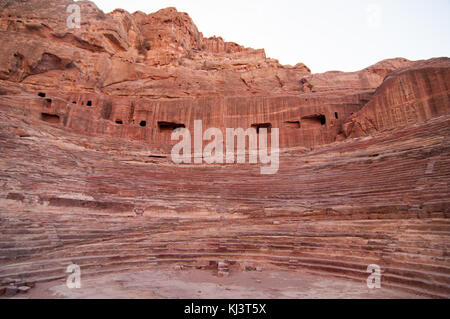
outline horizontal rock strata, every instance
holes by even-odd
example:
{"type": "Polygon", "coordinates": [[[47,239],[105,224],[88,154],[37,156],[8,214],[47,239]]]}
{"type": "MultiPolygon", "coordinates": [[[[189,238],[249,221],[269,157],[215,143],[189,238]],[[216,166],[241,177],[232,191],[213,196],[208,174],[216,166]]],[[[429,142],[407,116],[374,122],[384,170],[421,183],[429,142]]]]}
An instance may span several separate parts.
{"type": "Polygon", "coordinates": [[[263,51],[246,48],[218,37],[204,38],[187,14],[168,8],[148,15],[117,10],[106,15],[91,2],[80,1],[82,21],[80,30],[66,27],[68,0],[33,1],[6,1],[0,8],[0,232],[0,282],[40,282],[66,278],[66,267],[74,262],[81,267],[83,276],[150,269],[163,264],[182,269],[193,267],[212,271],[220,276],[233,275],[233,271],[283,269],[359,281],[365,286],[370,263],[382,268],[382,286],[407,290],[422,296],[446,298],[450,297],[449,220],[450,195],[448,182],[450,175],[449,58],[439,58],[426,61],[386,60],[357,72],[329,72],[314,75],[303,63],[286,67],[267,57],[263,51]],[[171,133],[180,126],[192,130],[195,120],[203,120],[203,127],[231,128],[268,127],[280,129],[280,168],[276,175],[260,175],[260,164],[198,165],[176,165],[170,160],[171,133]]]}

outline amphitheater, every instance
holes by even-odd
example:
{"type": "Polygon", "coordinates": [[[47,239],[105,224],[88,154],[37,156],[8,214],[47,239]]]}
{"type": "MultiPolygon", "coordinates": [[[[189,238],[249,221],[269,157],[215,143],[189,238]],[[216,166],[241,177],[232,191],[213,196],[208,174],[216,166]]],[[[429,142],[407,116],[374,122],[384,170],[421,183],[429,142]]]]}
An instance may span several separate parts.
{"type": "Polygon", "coordinates": [[[450,58],[437,58],[426,61],[386,60],[358,72],[312,74],[305,65],[285,66],[265,56],[264,50],[254,50],[215,38],[204,38],[187,15],[171,7],[149,15],[118,10],[105,15],[90,1],[79,1],[84,19],[80,30],[65,27],[67,1],[34,1],[8,2],[0,11],[0,205],[0,282],[36,282],[36,286],[65,284],[67,265],[79,264],[84,279],[127,277],[139,282],[139,273],[167,273],[182,277],[184,273],[206,273],[214,283],[258,272],[262,281],[274,274],[283,278],[306,278],[324,286],[314,292],[316,297],[327,297],[327,282],[348,283],[367,291],[368,265],[380,265],[383,283],[378,297],[400,296],[415,298],[448,298],[450,294],[450,194],[448,185],[450,174],[450,58]],[[274,175],[261,175],[259,164],[174,164],[170,155],[172,130],[182,127],[192,129],[195,120],[202,120],[204,128],[280,128],[280,170],[274,175]]]}

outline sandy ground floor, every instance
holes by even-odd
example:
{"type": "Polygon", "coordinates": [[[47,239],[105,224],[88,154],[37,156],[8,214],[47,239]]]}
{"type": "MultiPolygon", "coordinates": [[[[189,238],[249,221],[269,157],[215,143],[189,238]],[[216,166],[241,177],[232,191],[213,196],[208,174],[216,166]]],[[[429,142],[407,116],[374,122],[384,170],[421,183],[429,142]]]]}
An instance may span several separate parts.
{"type": "Polygon", "coordinates": [[[278,271],[269,270],[260,272],[233,272],[229,277],[219,278],[212,271],[198,270],[188,270],[156,269],[155,270],[129,273],[118,273],[86,278],[81,277],[81,289],[69,289],[64,280],[37,284],[35,288],[25,294],[12,297],[29,299],[44,298],[73,298],[77,299],[104,298],[135,298],[158,299],[164,298],[177,299],[208,299],[212,298],[223,299],[316,299],[329,298],[334,299],[363,298],[385,299],[396,298],[423,298],[413,294],[381,287],[380,289],[369,289],[365,283],[332,278],[327,278],[306,273],[278,271]]]}

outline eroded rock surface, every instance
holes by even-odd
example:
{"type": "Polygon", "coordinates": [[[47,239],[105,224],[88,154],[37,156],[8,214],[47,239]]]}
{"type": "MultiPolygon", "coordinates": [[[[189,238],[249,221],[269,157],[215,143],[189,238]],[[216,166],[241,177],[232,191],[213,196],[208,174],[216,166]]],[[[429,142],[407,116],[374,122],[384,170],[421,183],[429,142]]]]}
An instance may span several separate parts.
{"type": "Polygon", "coordinates": [[[440,58],[424,61],[410,61],[400,58],[383,61],[358,72],[329,72],[314,75],[305,65],[283,66],[260,51],[223,41],[220,37],[204,38],[188,15],[170,7],[149,15],[118,10],[105,15],[91,2],[81,1],[82,22],[80,30],[66,28],[66,8],[72,1],[3,1],[0,10],[0,188],[0,279],[39,282],[64,279],[66,267],[73,262],[81,266],[85,276],[149,269],[165,265],[206,269],[225,262],[231,273],[248,269],[279,269],[353,280],[366,285],[368,264],[379,264],[383,271],[382,286],[408,291],[419,296],[450,297],[449,220],[450,124],[449,109],[450,59],[440,58]],[[175,165],[169,158],[172,128],[185,127],[192,130],[194,121],[202,119],[204,128],[247,128],[264,124],[280,130],[280,169],[276,175],[261,175],[259,165],[175,165]]]}

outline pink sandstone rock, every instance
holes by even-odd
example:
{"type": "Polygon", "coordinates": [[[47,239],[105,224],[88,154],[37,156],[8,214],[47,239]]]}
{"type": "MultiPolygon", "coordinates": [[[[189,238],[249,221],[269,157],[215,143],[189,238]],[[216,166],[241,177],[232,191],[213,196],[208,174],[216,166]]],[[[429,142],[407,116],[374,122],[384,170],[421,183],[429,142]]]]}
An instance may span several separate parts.
{"type": "Polygon", "coordinates": [[[383,287],[408,291],[420,296],[449,298],[450,260],[448,256],[450,144],[449,103],[450,63],[448,57],[415,62],[400,58],[382,61],[361,71],[314,74],[302,63],[288,67],[265,55],[264,50],[247,48],[218,37],[204,38],[188,15],[170,7],[151,14],[116,10],[106,15],[90,1],[80,1],[82,22],[80,30],[66,27],[66,6],[76,3],[68,0],[32,1],[8,1],[0,9],[0,202],[0,279],[20,278],[20,282],[63,280],[67,263],[77,263],[85,276],[95,276],[100,272],[136,271],[172,265],[214,270],[225,276],[248,265],[268,272],[277,269],[348,279],[365,284],[367,265],[378,264],[383,270],[383,287]],[[194,120],[202,120],[204,127],[228,128],[271,127],[280,129],[280,168],[277,174],[263,177],[255,165],[175,165],[170,159],[172,130],[183,127],[193,130],[194,120]]]}

